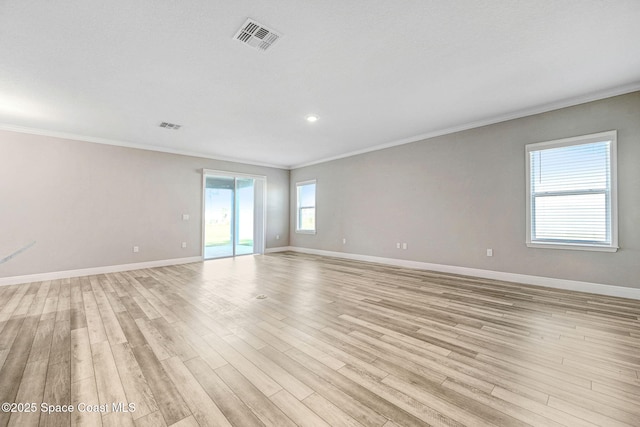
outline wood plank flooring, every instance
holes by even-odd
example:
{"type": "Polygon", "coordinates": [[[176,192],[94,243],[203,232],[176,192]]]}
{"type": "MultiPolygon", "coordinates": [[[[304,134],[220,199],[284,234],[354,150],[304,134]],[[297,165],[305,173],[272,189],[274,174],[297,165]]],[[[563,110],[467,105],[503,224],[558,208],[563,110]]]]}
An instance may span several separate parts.
{"type": "Polygon", "coordinates": [[[0,403],[33,404],[34,412],[0,412],[0,426],[385,426],[640,426],[640,301],[577,293],[474,278],[291,253],[281,253],[12,286],[0,288],[0,403]],[[42,412],[42,403],[51,413],[42,412]],[[63,410],[72,404],[73,412],[63,410]]]}

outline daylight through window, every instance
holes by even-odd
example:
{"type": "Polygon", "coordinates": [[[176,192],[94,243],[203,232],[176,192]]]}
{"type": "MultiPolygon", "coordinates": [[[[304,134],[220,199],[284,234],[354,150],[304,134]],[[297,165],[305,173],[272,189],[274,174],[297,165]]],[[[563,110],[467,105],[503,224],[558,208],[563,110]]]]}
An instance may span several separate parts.
{"type": "Polygon", "coordinates": [[[296,232],[307,233],[315,233],[316,229],[316,180],[301,182],[296,184],[297,204],[296,227],[296,232]]]}
{"type": "Polygon", "coordinates": [[[617,247],[616,182],[615,178],[616,158],[616,130],[597,134],[527,145],[527,245],[531,247],[552,247],[570,249],[601,250],[615,251],[617,247]]]}

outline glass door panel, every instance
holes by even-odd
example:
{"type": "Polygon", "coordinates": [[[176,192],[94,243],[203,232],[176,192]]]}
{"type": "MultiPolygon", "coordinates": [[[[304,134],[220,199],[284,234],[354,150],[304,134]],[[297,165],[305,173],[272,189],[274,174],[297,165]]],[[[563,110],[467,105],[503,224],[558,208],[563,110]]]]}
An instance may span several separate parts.
{"type": "Polygon", "coordinates": [[[264,252],[265,240],[264,232],[265,224],[266,192],[266,180],[261,177],[255,177],[227,175],[223,172],[203,170],[204,176],[204,209],[203,220],[204,242],[204,258],[208,259],[234,256],[239,255],[260,254],[264,252]]]}
{"type": "Polygon", "coordinates": [[[254,205],[255,199],[254,182],[254,178],[236,178],[235,215],[235,255],[254,254],[254,205]]]}
{"type": "Polygon", "coordinates": [[[204,259],[234,256],[234,238],[235,220],[234,216],[235,194],[235,179],[231,177],[207,176],[205,190],[205,208],[204,212],[205,226],[204,241],[205,239],[204,252],[204,259]]]}

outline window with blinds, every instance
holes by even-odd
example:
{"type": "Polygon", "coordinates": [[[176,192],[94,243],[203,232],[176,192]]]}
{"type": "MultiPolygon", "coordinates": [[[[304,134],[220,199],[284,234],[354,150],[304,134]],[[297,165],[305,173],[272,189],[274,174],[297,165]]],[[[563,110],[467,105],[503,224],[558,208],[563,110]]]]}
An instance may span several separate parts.
{"type": "Polygon", "coordinates": [[[615,131],[526,145],[527,163],[527,245],[531,247],[552,247],[556,248],[613,251],[617,250],[616,175],[616,149],[617,135],[615,131]]]}
{"type": "Polygon", "coordinates": [[[296,198],[297,202],[296,217],[296,232],[303,233],[315,234],[316,230],[316,183],[315,179],[310,181],[307,181],[296,183],[296,198]]]}

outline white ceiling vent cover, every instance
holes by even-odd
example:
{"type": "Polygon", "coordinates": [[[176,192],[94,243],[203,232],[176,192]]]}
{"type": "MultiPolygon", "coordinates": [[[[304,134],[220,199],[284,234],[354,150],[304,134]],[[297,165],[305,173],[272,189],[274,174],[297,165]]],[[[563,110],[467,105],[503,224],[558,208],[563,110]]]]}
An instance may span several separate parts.
{"type": "Polygon", "coordinates": [[[249,46],[262,51],[265,51],[275,43],[281,36],[280,34],[249,18],[235,35],[233,38],[249,46]]]}

